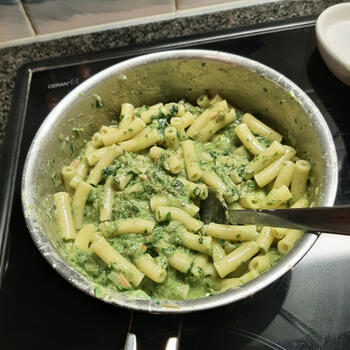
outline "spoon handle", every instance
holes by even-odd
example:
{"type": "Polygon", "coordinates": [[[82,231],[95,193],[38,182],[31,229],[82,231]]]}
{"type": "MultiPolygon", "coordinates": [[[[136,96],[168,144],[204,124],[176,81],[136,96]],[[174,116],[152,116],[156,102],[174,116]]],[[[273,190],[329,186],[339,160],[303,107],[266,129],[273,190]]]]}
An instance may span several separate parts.
{"type": "Polygon", "coordinates": [[[294,229],[298,229],[310,232],[321,232],[334,233],[346,235],[350,235],[350,205],[345,205],[343,206],[306,208],[282,209],[241,210],[229,210],[228,215],[230,223],[241,224],[253,224],[276,227],[280,227],[294,229]]]}

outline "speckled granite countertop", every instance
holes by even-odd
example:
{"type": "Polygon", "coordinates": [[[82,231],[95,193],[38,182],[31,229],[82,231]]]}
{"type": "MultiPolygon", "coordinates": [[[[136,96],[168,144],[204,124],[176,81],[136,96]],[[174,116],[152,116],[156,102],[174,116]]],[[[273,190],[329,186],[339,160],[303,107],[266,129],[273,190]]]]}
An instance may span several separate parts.
{"type": "Polygon", "coordinates": [[[324,0],[286,0],[273,3],[269,3],[246,7],[236,8],[220,12],[211,13],[188,17],[176,18],[169,20],[104,31],[65,38],[0,49],[0,150],[3,141],[5,128],[7,123],[11,100],[14,87],[14,82],[18,69],[24,64],[49,58],[75,55],[122,47],[138,43],[144,43],[179,37],[192,34],[205,33],[238,27],[312,15],[316,16],[327,7],[334,4],[348,1],[324,0]]]}

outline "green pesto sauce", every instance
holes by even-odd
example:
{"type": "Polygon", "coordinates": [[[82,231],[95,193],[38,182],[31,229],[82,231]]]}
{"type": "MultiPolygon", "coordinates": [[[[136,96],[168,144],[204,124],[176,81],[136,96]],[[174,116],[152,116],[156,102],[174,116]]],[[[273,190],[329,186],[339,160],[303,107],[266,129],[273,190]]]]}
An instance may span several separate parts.
{"type": "MultiPolygon", "coordinates": [[[[162,195],[169,199],[170,204],[180,203],[189,204],[193,203],[189,193],[178,177],[187,177],[184,169],[177,177],[168,172],[166,156],[157,163],[148,157],[148,150],[137,154],[124,152],[107,168],[103,169],[101,182],[93,188],[87,199],[83,220],[84,225],[91,223],[99,226],[99,212],[102,204],[105,182],[108,177],[112,178],[115,188],[111,221],[102,224],[105,231],[111,235],[105,237],[115,250],[131,262],[137,256],[146,252],[154,258],[159,266],[163,267],[168,273],[163,283],[156,283],[145,276],[138,288],[125,288],[112,280],[113,266],[108,266],[90,250],[86,252],[73,248],[71,243],[64,244],[64,255],[83,274],[87,276],[98,285],[118,291],[131,298],[184,300],[212,295],[219,292],[219,280],[217,276],[207,275],[201,266],[197,265],[193,259],[199,254],[181,246],[180,228],[172,222],[169,226],[170,220],[156,224],[152,234],[128,234],[112,237],[118,221],[124,218],[139,218],[155,220],[150,207],[150,199],[156,195],[162,195]],[[192,264],[186,273],[181,273],[170,266],[167,259],[178,249],[192,260],[192,264]],[[121,176],[130,176],[130,181],[123,190],[117,190],[121,176]]],[[[233,203],[238,205],[239,199],[250,193],[260,193],[265,196],[269,190],[259,188],[253,178],[245,181],[241,178],[246,166],[254,157],[250,155],[238,153],[234,156],[230,156],[241,144],[233,129],[241,122],[242,113],[237,112],[237,119],[214,135],[208,143],[195,143],[195,149],[202,169],[214,171],[226,185],[227,192],[233,203]],[[232,172],[242,181],[238,187],[232,180],[232,172]],[[201,158],[202,153],[210,154],[210,158],[201,158]]],[[[176,114],[177,110],[171,108],[168,116],[161,112],[153,118],[149,127],[157,130],[162,136],[166,127],[170,125],[170,118],[176,114]]],[[[219,241],[227,254],[240,246],[241,242],[219,241]]],[[[185,101],[179,101],[182,105],[196,117],[202,113],[203,108],[193,106],[185,101]]],[[[248,264],[242,264],[237,270],[226,277],[231,278],[239,277],[248,271],[248,264]]],[[[270,251],[272,266],[282,258],[276,247],[272,247],[270,251]]],[[[267,138],[256,137],[267,148],[271,143],[267,138]]],[[[141,112],[149,109],[146,105],[137,110],[136,116],[140,117],[141,112]]],[[[95,108],[103,108],[102,100],[96,99],[95,108]]],[[[101,296],[101,291],[97,287],[96,294],[101,296]]],[[[81,132],[77,128],[76,135],[81,132]]],[[[201,204],[195,200],[197,206],[201,204]]],[[[201,219],[197,213],[196,218],[201,219]]]]}

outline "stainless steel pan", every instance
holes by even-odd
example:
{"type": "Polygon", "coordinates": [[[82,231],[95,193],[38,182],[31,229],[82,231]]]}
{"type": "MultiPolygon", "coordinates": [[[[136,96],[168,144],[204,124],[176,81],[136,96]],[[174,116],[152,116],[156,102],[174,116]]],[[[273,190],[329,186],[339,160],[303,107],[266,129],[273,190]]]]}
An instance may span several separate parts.
{"type": "Polygon", "coordinates": [[[80,85],[64,98],[50,113],[35,136],[27,157],[24,169],[22,183],[22,197],[24,213],[31,236],[41,253],[55,270],[76,287],[89,294],[111,304],[137,310],[148,311],[156,313],[182,313],[212,308],[234,302],[250,296],[277,280],[301,259],[316,241],[317,235],[305,234],[295,248],[277,265],[256,279],[241,287],[213,296],[185,301],[170,301],[162,302],[139,300],[129,300],[119,294],[104,290],[96,296],[94,283],[68,263],[62,255],[52,212],[46,208],[52,208],[54,188],[52,184],[52,171],[60,172],[61,167],[69,162],[77,151],[69,148],[69,141],[74,137],[73,126],[84,127],[83,137],[88,138],[103,124],[109,122],[120,110],[121,103],[128,102],[138,105],[172,101],[186,98],[192,101],[202,93],[219,93],[233,105],[244,111],[248,111],[260,117],[287,137],[289,143],[296,147],[300,155],[308,154],[315,164],[312,170],[312,203],[321,206],[331,206],[334,202],[337,186],[337,157],[332,137],[325,121],[319,111],[306,94],[287,78],[270,68],[246,58],[221,52],[200,50],[179,50],[156,53],[135,58],[115,65],[95,75],[80,85]],[[102,98],[104,108],[96,108],[97,95],[102,98]],[[62,139],[61,134],[66,135],[69,139],[62,139]]]}

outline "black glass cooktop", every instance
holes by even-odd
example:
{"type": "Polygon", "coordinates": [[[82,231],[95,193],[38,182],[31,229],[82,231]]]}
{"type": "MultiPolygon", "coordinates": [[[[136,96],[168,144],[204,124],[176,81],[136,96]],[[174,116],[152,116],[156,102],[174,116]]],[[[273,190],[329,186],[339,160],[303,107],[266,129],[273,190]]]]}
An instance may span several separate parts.
{"type": "Polygon", "coordinates": [[[332,132],[338,153],[340,179],[336,203],[350,203],[349,149],[350,145],[349,101],[350,89],[338,81],[326,68],[315,46],[314,21],[300,21],[296,23],[282,23],[273,27],[264,27],[186,38],[145,46],[132,47],[78,57],[65,58],[30,64],[22,69],[18,76],[2,159],[1,182],[0,267],[1,286],[0,293],[0,349],[20,349],[123,349],[128,326],[137,335],[140,350],[163,349],[169,337],[179,336],[179,349],[348,349],[350,345],[350,237],[322,234],[308,254],[285,276],[265,290],[246,300],[222,308],[178,316],[154,315],[136,313],[132,316],[128,310],[113,307],[83,294],[54,272],[37,250],[28,233],[22,213],[20,197],[20,178],[26,153],[34,134],[49,111],[76,85],[102,69],[127,58],[154,51],[181,48],[199,48],[219,50],[238,54],[260,61],[283,73],[306,91],[322,112],[332,132]],[[15,166],[18,160],[18,169],[15,185],[15,166]],[[13,205],[11,210],[11,197],[13,193],[13,205]]]}

